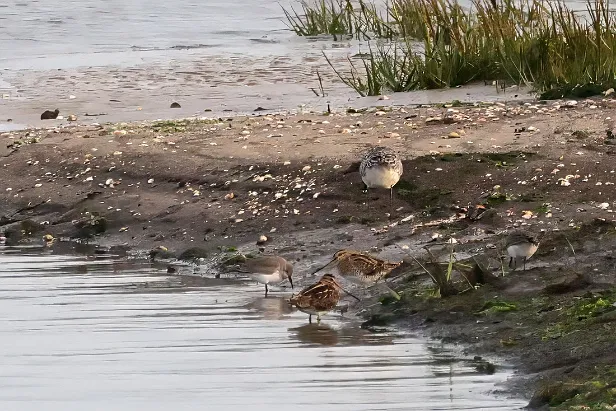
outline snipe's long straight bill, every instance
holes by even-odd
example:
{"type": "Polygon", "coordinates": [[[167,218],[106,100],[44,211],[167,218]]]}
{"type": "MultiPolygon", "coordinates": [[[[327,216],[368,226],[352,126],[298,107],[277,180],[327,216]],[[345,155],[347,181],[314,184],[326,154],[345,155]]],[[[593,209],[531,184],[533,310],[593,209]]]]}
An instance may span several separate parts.
{"type": "Polygon", "coordinates": [[[338,286],[340,289],[341,290],[346,294],[352,297],[358,301],[360,301],[360,299],[351,293],[347,291],[339,285],[338,286]]]}
{"type": "Polygon", "coordinates": [[[333,263],[335,262],[335,259],[334,259],[332,260],[331,260],[327,263],[310,274],[312,276],[328,267],[333,263]]]}

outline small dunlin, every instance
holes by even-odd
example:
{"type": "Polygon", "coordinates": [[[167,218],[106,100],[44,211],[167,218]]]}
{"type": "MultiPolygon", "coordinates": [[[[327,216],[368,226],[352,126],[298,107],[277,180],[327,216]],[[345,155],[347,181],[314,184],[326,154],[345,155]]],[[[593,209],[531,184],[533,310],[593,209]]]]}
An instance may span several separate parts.
{"type": "Polygon", "coordinates": [[[293,287],[292,277],[293,271],[293,266],[283,258],[278,256],[262,256],[257,258],[247,259],[242,265],[239,270],[239,271],[248,275],[249,277],[258,282],[265,285],[265,297],[268,293],[268,284],[276,284],[288,279],[292,289],[293,287]]]}
{"type": "Polygon", "coordinates": [[[506,239],[505,247],[509,256],[509,268],[514,270],[517,268],[518,262],[521,258],[523,261],[523,270],[526,270],[526,263],[528,259],[532,257],[537,250],[539,245],[538,239],[528,233],[521,231],[513,231],[506,239]]]}

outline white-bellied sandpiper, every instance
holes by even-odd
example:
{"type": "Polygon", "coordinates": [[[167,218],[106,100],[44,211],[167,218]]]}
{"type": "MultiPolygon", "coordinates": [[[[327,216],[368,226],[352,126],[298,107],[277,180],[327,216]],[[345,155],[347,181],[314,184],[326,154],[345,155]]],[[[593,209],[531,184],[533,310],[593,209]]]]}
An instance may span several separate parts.
{"type": "Polygon", "coordinates": [[[276,284],[280,283],[286,279],[288,279],[292,289],[293,287],[292,277],[293,271],[293,266],[283,258],[278,256],[262,256],[248,259],[243,263],[238,271],[247,274],[249,277],[258,282],[265,285],[265,297],[268,293],[268,284],[276,284]]]}
{"type": "Polygon", "coordinates": [[[403,173],[403,166],[400,158],[392,149],[381,146],[377,146],[367,151],[363,156],[360,165],[359,171],[366,191],[371,188],[385,188],[390,190],[390,205],[393,204],[393,186],[398,183],[403,173]]]}
{"type": "Polygon", "coordinates": [[[537,250],[539,245],[538,239],[528,233],[521,231],[515,231],[507,236],[505,245],[509,258],[509,268],[514,270],[517,268],[518,262],[521,258],[523,261],[523,270],[525,270],[527,260],[532,257],[537,250]]]}

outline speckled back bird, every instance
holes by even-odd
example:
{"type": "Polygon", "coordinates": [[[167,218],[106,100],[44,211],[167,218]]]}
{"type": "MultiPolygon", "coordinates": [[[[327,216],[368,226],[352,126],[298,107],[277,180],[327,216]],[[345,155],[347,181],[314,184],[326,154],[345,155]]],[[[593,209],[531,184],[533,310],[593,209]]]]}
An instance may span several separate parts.
{"type": "MultiPolygon", "coordinates": [[[[328,273],[322,276],[320,280],[304,289],[296,295],[291,297],[289,301],[291,305],[296,307],[303,312],[309,314],[309,322],[311,323],[312,314],[317,316],[317,322],[320,322],[321,316],[334,309],[338,303],[341,295],[340,291],[344,291],[333,275],[328,273]]],[[[347,292],[350,295],[359,300],[358,298],[347,292]]]]}
{"type": "MultiPolygon", "coordinates": [[[[396,262],[389,262],[358,251],[352,250],[345,249],[337,251],[331,260],[325,265],[314,272],[313,274],[325,269],[346,279],[356,284],[367,286],[375,284],[386,277],[389,273],[402,264],[402,261],[396,262]]],[[[395,291],[388,287],[391,293],[398,299],[401,298],[395,291]]]]}
{"type": "Polygon", "coordinates": [[[393,203],[393,186],[398,183],[403,173],[403,166],[400,158],[392,149],[382,146],[378,146],[370,149],[364,154],[361,161],[359,170],[364,186],[365,191],[371,188],[385,188],[390,190],[390,202],[393,203]]]}

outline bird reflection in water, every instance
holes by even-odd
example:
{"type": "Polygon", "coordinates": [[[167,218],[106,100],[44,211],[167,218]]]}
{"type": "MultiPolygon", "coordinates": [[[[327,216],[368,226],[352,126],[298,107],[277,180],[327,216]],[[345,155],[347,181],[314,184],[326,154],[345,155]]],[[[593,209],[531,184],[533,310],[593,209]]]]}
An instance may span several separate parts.
{"type": "Polygon", "coordinates": [[[350,325],[337,329],[326,323],[309,323],[302,326],[289,329],[290,333],[290,338],[295,339],[304,343],[331,346],[339,345],[344,346],[375,345],[389,345],[393,344],[394,336],[382,333],[375,333],[350,325]]]}
{"type": "Polygon", "coordinates": [[[257,311],[262,314],[262,318],[269,320],[279,320],[292,313],[293,309],[288,302],[288,298],[282,297],[273,297],[271,296],[258,298],[246,305],[245,308],[257,311]]]}
{"type": "Polygon", "coordinates": [[[288,330],[292,332],[292,337],[294,337],[298,340],[304,343],[315,344],[329,346],[336,346],[339,342],[339,331],[326,324],[320,323],[309,323],[296,328],[291,328],[288,330]]]}

